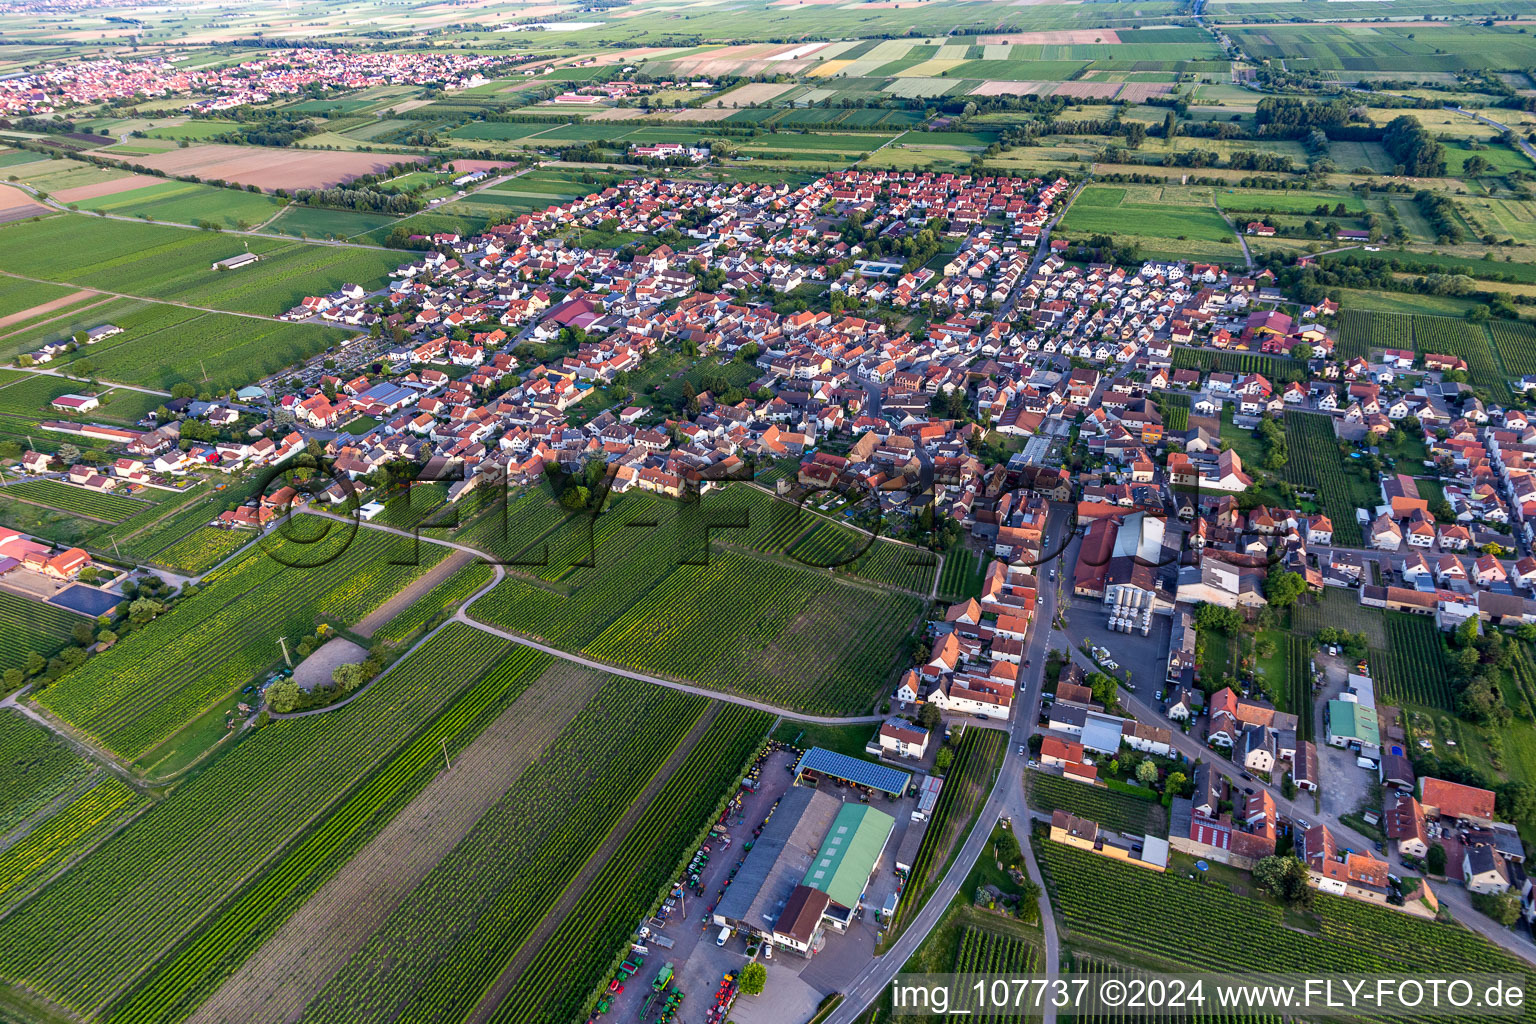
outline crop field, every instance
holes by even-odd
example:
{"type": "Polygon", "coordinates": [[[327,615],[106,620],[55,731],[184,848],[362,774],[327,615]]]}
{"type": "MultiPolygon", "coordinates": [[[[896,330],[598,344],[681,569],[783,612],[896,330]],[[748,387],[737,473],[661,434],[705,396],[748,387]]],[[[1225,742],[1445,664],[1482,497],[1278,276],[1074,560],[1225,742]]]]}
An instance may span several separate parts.
{"type": "Polygon", "coordinates": [[[206,571],[255,538],[251,532],[213,527],[201,527],[155,554],[150,561],[183,574],[196,574],[206,571]]]}
{"type": "Polygon", "coordinates": [[[28,373],[0,379],[0,412],[36,418],[59,415],[49,409],[49,403],[61,395],[81,390],[88,390],[89,386],[59,378],[28,373]]]}
{"type": "Polygon", "coordinates": [[[278,639],[306,636],[322,618],[350,625],[442,558],[442,547],[422,544],[418,565],[391,565],[390,560],[403,554],[400,541],[374,531],[362,530],[338,553],[345,536],[336,535],[312,546],[269,540],[208,577],[195,595],[39,694],[37,701],[124,758],[140,758],[233,690],[282,657],[278,639]],[[285,565],[280,559],[317,563],[313,568],[285,565]]]}
{"type": "MultiPolygon", "coordinates": [[[[1040,969],[1041,961],[1038,947],[1023,938],[998,933],[984,928],[965,927],[957,946],[954,967],[955,974],[990,976],[1033,975],[1040,969]]],[[[1003,1024],[1024,1024],[1030,1017],[1023,1013],[1014,1014],[988,1011],[987,1019],[1003,1024]]]]}
{"type": "Polygon", "coordinates": [[[1026,773],[1031,803],[1048,812],[1059,809],[1091,819],[1109,830],[1137,835],[1148,834],[1162,835],[1167,829],[1163,808],[1154,800],[1142,799],[1130,794],[1084,783],[1047,772],[1031,771],[1026,773]]]}
{"type": "Polygon", "coordinates": [[[0,645],[0,672],[12,668],[25,668],[29,653],[34,652],[45,657],[51,656],[71,640],[74,623],[85,621],[80,615],[0,589],[0,631],[7,641],[0,645]]]}
{"type": "Polygon", "coordinates": [[[945,553],[937,594],[940,600],[958,601],[979,595],[985,569],[988,559],[979,556],[962,546],[955,546],[945,553]]]}
{"type": "Polygon", "coordinates": [[[813,571],[753,560],[730,551],[711,554],[708,566],[679,566],[583,650],[592,656],[640,670],[666,673],[784,705],[833,714],[863,707],[888,678],[901,654],[899,639],[908,632],[923,604],[916,599],[824,580],[813,571]],[[721,611],[726,609],[732,628],[718,629],[721,611]]]}
{"type": "MultiPolygon", "coordinates": [[[[199,485],[181,496],[174,509],[168,508],[171,503],[156,507],[158,522],[137,524],[133,521],[127,521],[117,528],[121,553],[125,556],[145,560],[152,560],[153,556],[213,521],[228,501],[236,496],[227,492],[214,494],[199,485]]],[[[254,538],[255,533],[235,531],[236,535],[249,540],[254,538]]]]}
{"type": "Polygon", "coordinates": [[[839,573],[845,573],[875,582],[927,595],[932,586],[937,559],[932,552],[906,545],[882,541],[830,521],[821,521],[797,541],[789,553],[794,560],[812,568],[828,567],[839,573]]]}
{"type": "Polygon", "coordinates": [[[1307,923],[1307,940],[1300,943],[1279,903],[1237,896],[1218,883],[1192,881],[1175,872],[1152,872],[1042,839],[1035,846],[1055,905],[1071,934],[1128,956],[1190,970],[1305,971],[1376,974],[1422,974],[1440,970],[1489,971],[1528,975],[1528,965],[1457,924],[1423,921],[1389,908],[1319,893],[1307,923]],[[1197,916],[1201,926],[1192,929],[1187,922],[1197,916]]]}
{"type": "Polygon", "coordinates": [[[1172,362],[1173,368],[1199,368],[1203,370],[1243,374],[1260,373],[1274,383],[1306,379],[1305,364],[1291,358],[1251,352],[1235,352],[1211,349],[1177,348],[1174,353],[1172,362]]]}
{"type": "Polygon", "coordinates": [[[271,195],[179,181],[172,181],[71,203],[86,211],[142,217],[149,220],[186,224],[215,223],[228,228],[249,228],[268,219],[283,207],[283,201],[271,195]]]}
{"type": "Polygon", "coordinates": [[[464,1018],[506,968],[564,888],[613,829],[629,805],[707,710],[708,701],[610,676],[600,691],[449,854],[399,906],[312,1003],[302,1019],[309,1022],[385,1020],[407,1007],[411,1018],[464,1018]],[[626,706],[644,709],[641,718],[628,717],[626,706]],[[633,743],[622,737],[633,728],[633,743]]]}
{"type": "Polygon", "coordinates": [[[1373,496],[1370,484],[1359,475],[1365,471],[1359,467],[1349,467],[1340,453],[1331,417],[1294,412],[1284,417],[1289,460],[1281,473],[1295,485],[1315,487],[1320,505],[1333,523],[1335,540],[1340,546],[1359,547],[1364,542],[1355,514],[1356,509],[1369,506],[1373,496]]]}
{"type": "Polygon", "coordinates": [[[1435,353],[1457,355],[1468,363],[1468,378],[1473,385],[1488,388],[1501,395],[1505,390],[1504,376],[1495,363],[1486,332],[1482,327],[1459,318],[1416,315],[1413,319],[1414,349],[1421,354],[1435,353]]]}
{"type": "Polygon", "coordinates": [[[95,771],[95,766],[44,729],[18,712],[7,711],[0,715],[0,784],[4,797],[0,804],[0,837],[6,837],[27,819],[82,782],[95,771]]]}
{"type": "Polygon", "coordinates": [[[962,833],[986,799],[1005,751],[1008,736],[997,730],[968,727],[959,741],[951,768],[944,774],[945,781],[908,875],[906,897],[900,902],[891,928],[893,932],[903,924],[908,914],[921,908],[927,888],[934,881],[954,845],[963,841],[962,833]]]}
{"type": "Polygon", "coordinates": [[[124,520],[143,509],[144,503],[136,500],[107,493],[101,493],[51,479],[26,481],[6,486],[4,493],[71,513],[116,523],[124,520]]]}
{"type": "MultiPolygon", "coordinates": [[[[324,715],[274,721],[247,738],[0,923],[0,977],[26,986],[83,1015],[97,1016],[155,964],[178,948],[210,910],[245,889],[266,863],[275,862],[309,824],[324,816],[352,787],[392,759],[417,731],[435,719],[507,648],[503,641],[466,626],[450,625],[382,677],[368,696],[324,715]]],[[[430,751],[440,757],[434,735],[430,751]]]]}
{"type": "Polygon", "coordinates": [[[1315,717],[1312,713],[1311,643],[1305,638],[1287,634],[1286,680],[1287,700],[1289,711],[1297,716],[1297,738],[1303,740],[1314,740],[1315,717]]]}
{"type": "Polygon", "coordinates": [[[1536,327],[1524,322],[1496,320],[1489,325],[1494,346],[1499,359],[1508,374],[1516,377],[1536,374],[1536,327]]]}
{"type": "Polygon", "coordinates": [[[1326,586],[1321,593],[1309,596],[1296,604],[1292,610],[1292,627],[1294,632],[1313,637],[1325,627],[1340,628],[1353,633],[1364,633],[1369,647],[1380,649],[1387,643],[1382,610],[1360,604],[1356,595],[1340,588],[1326,586]]]}
{"type": "Polygon", "coordinates": [[[420,597],[373,634],[376,639],[398,643],[409,638],[445,610],[457,606],[493,579],[493,569],[482,562],[474,562],[461,569],[420,597]]]}
{"type": "Polygon", "coordinates": [[[866,707],[896,667],[898,641],[914,623],[922,601],[818,570],[753,556],[750,551],[780,553],[819,519],[799,514],[795,506],[734,486],[694,506],[662,501],[642,506],[618,504],[598,518],[589,541],[583,516],[571,517],[542,491],[527,491],[511,499],[504,517],[495,508],[469,523],[454,539],[506,559],[513,574],[470,608],[479,619],[628,667],[681,676],[693,681],[799,707],[847,712],[866,707]],[[731,608],[732,629],[715,628],[721,608],[731,608]],[[591,559],[591,567],[572,567],[574,558],[591,559]]]}
{"type": "Polygon", "coordinates": [[[1166,239],[1195,239],[1215,242],[1233,238],[1232,230],[1213,207],[1187,206],[1138,201],[1123,188],[1106,186],[1088,186],[1073,202],[1062,224],[1063,230],[1082,236],[1098,234],[1145,236],[1166,239]]]}
{"type": "Polygon", "coordinates": [[[129,295],[172,300],[238,312],[277,315],[308,294],[323,293],[350,281],[373,287],[400,262],[399,254],[366,249],[310,245],[249,237],[237,240],[213,233],[159,225],[75,215],[12,223],[0,228],[0,270],[100,288],[129,295]],[[215,262],[248,249],[262,257],[258,263],[223,273],[210,269],[215,262]]]}
{"type": "Polygon", "coordinates": [[[1338,353],[1341,358],[1367,358],[1373,348],[1392,348],[1413,350],[1412,318],[1347,308],[1340,311],[1338,353]]]}
{"type": "MultiPolygon", "coordinates": [[[[1240,1014],[1229,1012],[1197,1012],[1161,1010],[1144,1013],[1128,1010],[1122,1007],[1110,1008],[1097,1009],[1075,1014],[1075,1024],[1151,1024],[1158,1021],[1184,1020],[1192,1024],[1284,1024],[1284,1018],[1278,1015],[1268,1016],[1245,1010],[1240,1014]]],[[[1130,969],[1117,962],[1075,953],[1071,967],[1072,985],[1086,980],[1094,991],[1113,978],[1124,984],[1145,976],[1142,972],[1130,969]]]]}
{"type": "Polygon", "coordinates": [[[1453,687],[1447,670],[1443,641],[1432,617],[1389,612],[1385,616],[1386,643],[1382,648],[1370,650],[1370,662],[1374,676],[1380,680],[1384,698],[1393,703],[1409,703],[1452,710],[1454,706],[1453,687]]]}
{"type": "Polygon", "coordinates": [[[1183,433],[1189,429],[1188,422],[1192,403],[1189,395],[1177,393],[1153,393],[1153,400],[1164,421],[1165,430],[1171,433],[1183,433]]]}
{"type": "Polygon", "coordinates": [[[608,962],[623,948],[636,920],[659,905],[663,892],[702,835],[766,733],[772,718],[763,712],[731,705],[722,707],[702,737],[650,804],[558,929],[532,957],[492,1019],[495,1024],[574,1020],[584,997],[602,983],[608,962]]]}
{"type": "Polygon", "coordinates": [[[69,296],[72,289],[62,286],[10,278],[0,278],[0,324],[7,323],[6,319],[34,308],[69,296]]]}
{"type": "Polygon", "coordinates": [[[89,777],[69,800],[10,843],[0,854],[0,912],[6,912],[38,889],[69,861],[94,847],[131,815],[149,803],[148,798],[137,793],[117,776],[109,772],[99,771],[89,777]]]}
{"type": "Polygon", "coordinates": [[[202,312],[157,303],[135,317],[133,323],[120,323],[125,332],[87,350],[77,350],[76,358],[88,359],[99,377],[140,386],[168,389],[179,383],[195,383],[201,388],[220,389],[242,386],[319,353],[348,334],[343,329],[311,324],[283,323],[221,313],[202,312]]]}
{"type": "MultiPolygon", "coordinates": [[[[179,1019],[180,1011],[220,977],[221,967],[245,950],[255,935],[269,930],[296,907],[305,893],[341,865],[355,848],[359,828],[374,831],[440,771],[438,763],[449,740],[459,741],[464,733],[477,734],[506,702],[522,692],[551,662],[547,655],[518,647],[485,671],[485,661],[470,662],[470,677],[477,680],[459,700],[420,731],[378,772],[349,794],[344,802],[269,869],[256,886],[247,890],[195,939],[117,1009],[113,1019],[127,1023],[179,1019]]],[[[455,644],[475,651],[484,642],[456,625],[449,630],[455,644]]]]}
{"type": "Polygon", "coordinates": [[[395,218],[385,215],[346,210],[334,210],[295,205],[289,206],[274,220],[265,227],[265,231],[303,238],[351,238],[382,227],[388,227],[395,222],[395,218]]]}

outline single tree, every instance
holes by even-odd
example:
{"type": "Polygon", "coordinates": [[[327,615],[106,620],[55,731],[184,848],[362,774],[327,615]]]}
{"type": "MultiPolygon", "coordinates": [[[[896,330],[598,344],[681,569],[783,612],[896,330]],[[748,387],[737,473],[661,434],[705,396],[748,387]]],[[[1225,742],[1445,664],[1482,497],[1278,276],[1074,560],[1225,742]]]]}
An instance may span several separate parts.
{"type": "Polygon", "coordinates": [[[742,993],[749,995],[758,995],[763,992],[767,978],[767,973],[764,965],[754,961],[743,968],[739,978],[739,986],[742,993]]]}
{"type": "Polygon", "coordinates": [[[1138,781],[1145,785],[1149,786],[1157,781],[1158,775],[1158,769],[1155,763],[1149,760],[1144,760],[1137,766],[1136,775],[1138,781]]]}
{"type": "Polygon", "coordinates": [[[942,715],[938,706],[930,702],[923,704],[918,713],[918,720],[920,725],[931,732],[939,730],[942,724],[942,715]]]}
{"type": "Polygon", "coordinates": [[[1305,863],[1297,857],[1272,855],[1259,860],[1252,872],[1252,877],[1259,888],[1287,905],[1302,907],[1309,906],[1312,900],[1313,891],[1308,884],[1308,872],[1305,863]]]}

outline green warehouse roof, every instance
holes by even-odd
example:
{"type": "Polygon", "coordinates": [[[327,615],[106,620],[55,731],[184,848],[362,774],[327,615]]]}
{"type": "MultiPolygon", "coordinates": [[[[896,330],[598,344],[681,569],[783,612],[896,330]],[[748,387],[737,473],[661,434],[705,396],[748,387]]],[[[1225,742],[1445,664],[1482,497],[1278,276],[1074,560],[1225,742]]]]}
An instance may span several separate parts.
{"type": "Polygon", "coordinates": [[[862,803],[847,803],[840,810],[803,880],[803,884],[823,892],[834,902],[848,909],[855,908],[893,830],[895,822],[891,816],[862,803]]]}
{"type": "Polygon", "coordinates": [[[1335,735],[1353,739],[1370,746],[1380,746],[1379,728],[1377,714],[1373,708],[1364,707],[1353,701],[1331,700],[1328,704],[1329,721],[1331,732],[1335,735]]]}

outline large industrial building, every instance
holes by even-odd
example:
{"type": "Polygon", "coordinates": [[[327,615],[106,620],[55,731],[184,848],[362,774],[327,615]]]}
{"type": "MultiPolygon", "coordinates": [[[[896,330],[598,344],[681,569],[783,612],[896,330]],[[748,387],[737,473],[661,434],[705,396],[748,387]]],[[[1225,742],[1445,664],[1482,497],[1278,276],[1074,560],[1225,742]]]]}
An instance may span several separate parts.
{"type": "Polygon", "coordinates": [[[893,817],[863,803],[840,801],[837,797],[813,788],[796,785],[780,801],[714,912],[714,923],[759,936],[811,957],[827,923],[838,931],[845,930],[860,907],[866,885],[881,860],[895,825],[893,817]]]}

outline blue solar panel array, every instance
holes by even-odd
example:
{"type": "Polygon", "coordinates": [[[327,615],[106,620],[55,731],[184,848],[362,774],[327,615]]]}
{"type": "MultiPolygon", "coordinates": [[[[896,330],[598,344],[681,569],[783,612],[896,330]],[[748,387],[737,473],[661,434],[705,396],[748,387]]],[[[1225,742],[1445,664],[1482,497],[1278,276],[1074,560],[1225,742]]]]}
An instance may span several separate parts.
{"type": "Polygon", "coordinates": [[[806,771],[841,779],[871,789],[899,796],[904,792],[911,778],[908,773],[883,765],[855,758],[819,747],[815,747],[805,752],[795,768],[796,777],[806,771]]]}

